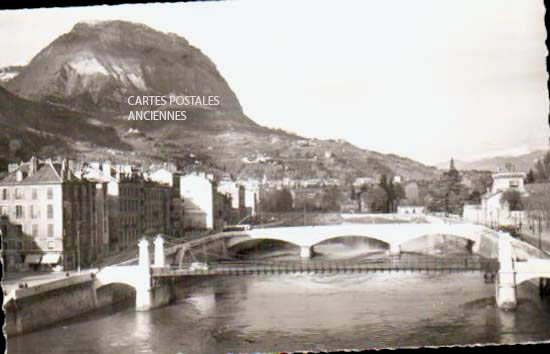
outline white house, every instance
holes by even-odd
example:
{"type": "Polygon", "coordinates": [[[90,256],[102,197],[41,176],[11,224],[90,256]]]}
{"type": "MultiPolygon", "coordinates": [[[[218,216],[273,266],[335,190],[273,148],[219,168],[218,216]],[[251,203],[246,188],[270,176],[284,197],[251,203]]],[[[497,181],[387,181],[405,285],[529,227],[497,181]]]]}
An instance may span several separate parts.
{"type": "Polygon", "coordinates": [[[186,228],[199,229],[214,229],[215,196],[216,190],[213,182],[205,174],[190,174],[180,177],[180,195],[184,202],[184,223],[186,228]]]}
{"type": "Polygon", "coordinates": [[[463,218],[468,221],[485,224],[503,225],[513,223],[523,213],[519,211],[511,211],[507,202],[502,202],[502,196],[505,191],[515,190],[526,196],[528,193],[525,188],[524,181],[527,175],[523,172],[511,172],[497,172],[492,175],[493,183],[492,188],[483,195],[481,199],[481,205],[467,205],[464,207],[463,218]]]}

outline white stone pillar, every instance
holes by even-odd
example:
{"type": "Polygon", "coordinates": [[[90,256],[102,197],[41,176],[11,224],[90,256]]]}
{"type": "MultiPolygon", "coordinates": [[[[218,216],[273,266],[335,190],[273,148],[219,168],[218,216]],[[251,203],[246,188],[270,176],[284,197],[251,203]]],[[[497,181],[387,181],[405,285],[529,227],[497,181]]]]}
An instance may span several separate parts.
{"type": "Polygon", "coordinates": [[[511,242],[511,237],[506,233],[499,233],[498,250],[498,256],[500,268],[499,267],[498,278],[496,284],[496,300],[498,307],[508,310],[513,309],[517,306],[517,301],[516,286],[512,247],[511,242]]]}
{"type": "Polygon", "coordinates": [[[311,246],[300,246],[300,257],[306,259],[307,259],[311,258],[312,253],[311,250],[311,246]]]}
{"type": "Polygon", "coordinates": [[[136,285],[136,311],[148,311],[152,308],[151,277],[150,268],[149,241],[145,238],[140,240],[138,244],[139,248],[139,262],[136,285]]]}
{"type": "Polygon", "coordinates": [[[149,241],[144,238],[139,241],[138,245],[139,249],[139,266],[145,267],[149,268],[151,263],[150,264],[149,245],[149,241]]]}
{"type": "Polygon", "coordinates": [[[399,255],[401,252],[400,245],[396,244],[390,244],[389,255],[399,255]]]}
{"type": "Polygon", "coordinates": [[[159,267],[161,268],[165,266],[165,258],[164,245],[164,241],[163,237],[159,234],[156,238],[154,242],[154,263],[153,267],[159,267]]]}
{"type": "Polygon", "coordinates": [[[477,254],[479,254],[481,246],[481,237],[478,241],[474,241],[472,248],[472,253],[477,254]]]}

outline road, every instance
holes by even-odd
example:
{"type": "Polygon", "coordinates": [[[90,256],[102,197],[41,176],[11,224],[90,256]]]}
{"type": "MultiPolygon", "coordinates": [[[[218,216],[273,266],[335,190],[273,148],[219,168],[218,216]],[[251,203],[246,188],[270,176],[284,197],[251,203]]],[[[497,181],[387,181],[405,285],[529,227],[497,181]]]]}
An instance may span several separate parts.
{"type": "MultiPolygon", "coordinates": [[[[2,281],[2,287],[5,293],[9,293],[14,289],[18,288],[20,283],[26,283],[28,287],[38,285],[49,282],[54,280],[61,279],[67,277],[67,273],[71,276],[80,274],[76,271],[72,271],[68,272],[61,272],[39,273],[35,272],[17,273],[7,273],[2,281]]],[[[81,270],[81,274],[85,274],[91,272],[95,272],[98,270],[95,268],[81,270]]]]}

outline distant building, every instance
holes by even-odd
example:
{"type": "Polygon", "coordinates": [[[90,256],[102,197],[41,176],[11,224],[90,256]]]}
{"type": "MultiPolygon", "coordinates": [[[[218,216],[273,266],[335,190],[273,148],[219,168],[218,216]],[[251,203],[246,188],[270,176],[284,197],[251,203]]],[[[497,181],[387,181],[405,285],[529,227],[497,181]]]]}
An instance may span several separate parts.
{"type": "Polygon", "coordinates": [[[425,207],[423,206],[398,206],[397,209],[397,215],[414,216],[421,216],[425,214],[425,207]]]}
{"type": "Polygon", "coordinates": [[[186,229],[213,229],[215,216],[215,196],[216,192],[215,183],[204,174],[191,174],[180,177],[180,191],[181,197],[184,201],[184,223],[186,229]]]}
{"type": "Polygon", "coordinates": [[[218,185],[218,192],[222,194],[227,195],[231,198],[230,214],[229,223],[235,224],[246,217],[245,194],[245,187],[237,183],[230,180],[221,180],[218,185]]]}
{"type": "Polygon", "coordinates": [[[487,193],[482,196],[480,205],[465,205],[463,214],[463,218],[468,221],[490,225],[499,225],[512,223],[519,217],[523,217],[523,212],[519,211],[511,211],[507,202],[502,201],[503,192],[512,190],[517,191],[524,196],[528,194],[524,184],[526,176],[525,172],[497,172],[492,175],[493,183],[492,187],[487,193]]]}
{"type": "Polygon", "coordinates": [[[358,206],[359,212],[363,213],[367,213],[370,211],[369,204],[368,192],[364,191],[365,192],[360,192],[358,195],[358,206]]]}
{"type": "Polygon", "coordinates": [[[402,176],[398,175],[394,175],[396,176],[393,176],[393,183],[403,183],[404,180],[402,176]]]}
{"type": "Polygon", "coordinates": [[[170,222],[170,204],[172,189],[169,185],[165,185],[147,180],[139,169],[133,166],[127,165],[113,165],[109,162],[100,163],[92,163],[83,167],[79,173],[84,178],[91,181],[106,183],[109,213],[109,247],[111,252],[117,252],[135,245],[141,237],[158,233],[167,233],[171,229],[170,222]]]}
{"type": "Polygon", "coordinates": [[[149,180],[161,184],[170,188],[170,219],[169,223],[170,225],[168,233],[177,237],[183,235],[184,225],[184,202],[181,197],[180,188],[180,179],[182,175],[173,168],[161,167],[150,172],[148,175],[149,180]]]}
{"type": "Polygon", "coordinates": [[[355,187],[360,187],[364,185],[371,185],[376,183],[374,177],[359,177],[354,180],[353,185],[355,187]]]}
{"type": "Polygon", "coordinates": [[[244,194],[245,192],[244,199],[245,207],[247,215],[256,216],[258,210],[260,198],[260,182],[252,179],[244,180],[237,181],[237,183],[244,186],[244,194]]]}

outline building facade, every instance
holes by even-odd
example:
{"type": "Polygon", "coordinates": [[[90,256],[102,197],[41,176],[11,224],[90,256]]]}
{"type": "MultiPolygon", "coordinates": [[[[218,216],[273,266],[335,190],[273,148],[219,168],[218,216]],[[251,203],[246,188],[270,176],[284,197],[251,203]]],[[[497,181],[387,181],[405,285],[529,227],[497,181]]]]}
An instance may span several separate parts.
{"type": "Polygon", "coordinates": [[[84,179],[78,178],[70,171],[67,161],[58,162],[40,161],[33,157],[30,161],[11,168],[11,172],[0,181],[0,231],[3,239],[2,250],[3,260],[7,271],[45,270],[56,269],[74,269],[79,266],[89,266],[98,261],[103,255],[103,236],[96,226],[98,204],[96,203],[97,185],[84,179]]]}
{"type": "Polygon", "coordinates": [[[463,219],[467,221],[488,225],[496,226],[501,225],[515,224],[517,219],[524,217],[522,211],[511,211],[507,202],[502,199],[503,193],[507,191],[517,191],[524,197],[529,194],[525,188],[524,181],[526,177],[526,173],[522,172],[497,172],[492,175],[493,182],[492,187],[487,193],[482,196],[480,205],[464,205],[463,219]]]}

